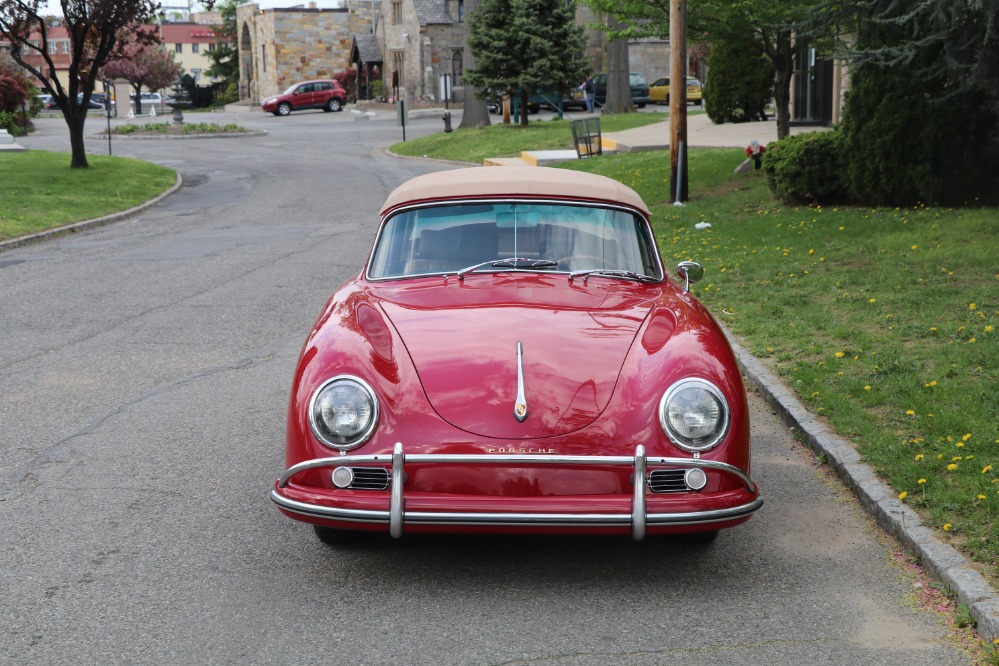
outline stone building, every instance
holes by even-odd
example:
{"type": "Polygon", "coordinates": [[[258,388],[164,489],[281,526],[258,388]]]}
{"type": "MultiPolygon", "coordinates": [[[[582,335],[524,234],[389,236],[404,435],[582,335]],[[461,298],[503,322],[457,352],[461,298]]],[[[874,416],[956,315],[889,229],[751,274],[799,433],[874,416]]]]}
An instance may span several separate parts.
{"type": "Polygon", "coordinates": [[[381,3],[371,0],[347,0],[342,8],[318,9],[313,2],[306,8],[263,9],[256,3],[241,4],[237,9],[237,34],[239,51],[240,99],[256,104],[266,97],[280,92],[297,81],[330,77],[349,68],[353,34],[370,34],[374,15],[381,3]]]}
{"type": "Polygon", "coordinates": [[[467,31],[464,0],[384,0],[376,25],[376,35],[382,50],[382,74],[387,96],[393,99],[403,98],[413,107],[441,101],[441,77],[446,74],[452,87],[460,87],[464,68],[467,31]]]}

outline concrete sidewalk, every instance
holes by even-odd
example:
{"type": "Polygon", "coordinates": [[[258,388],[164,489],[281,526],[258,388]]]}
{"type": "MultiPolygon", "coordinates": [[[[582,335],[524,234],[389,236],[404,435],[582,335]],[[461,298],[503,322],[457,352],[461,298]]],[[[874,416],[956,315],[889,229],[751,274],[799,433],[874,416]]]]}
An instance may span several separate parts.
{"type": "MultiPolygon", "coordinates": [[[[688,145],[693,148],[717,147],[746,148],[754,139],[764,146],[777,140],[777,124],[775,120],[740,123],[713,124],[705,113],[696,113],[687,116],[688,145]]],[[[652,150],[668,150],[670,134],[669,120],[618,132],[602,133],[603,153],[622,153],[652,150]]],[[[578,159],[573,149],[552,151],[523,151],[520,158],[492,158],[484,161],[485,166],[524,165],[543,166],[557,162],[578,159]]],[[[827,130],[825,126],[792,127],[791,134],[827,130]]]]}

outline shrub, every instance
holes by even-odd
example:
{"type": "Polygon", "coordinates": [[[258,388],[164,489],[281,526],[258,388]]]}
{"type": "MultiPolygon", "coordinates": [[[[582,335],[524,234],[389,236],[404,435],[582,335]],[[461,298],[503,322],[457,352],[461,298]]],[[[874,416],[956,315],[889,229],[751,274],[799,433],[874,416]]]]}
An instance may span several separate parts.
{"type": "Polygon", "coordinates": [[[806,133],[787,137],[768,146],[762,162],[771,191],[783,202],[791,204],[820,203],[825,204],[849,201],[848,189],[844,177],[848,160],[845,152],[842,133],[837,129],[829,131],[806,133]]]}
{"type": "Polygon", "coordinates": [[[904,66],[882,67],[867,65],[855,70],[844,110],[844,147],[850,158],[846,177],[852,195],[858,202],[875,205],[907,205],[917,203],[959,203],[993,193],[996,175],[996,140],[999,135],[996,117],[987,95],[971,93],[948,93],[943,82],[930,80],[916,68],[904,66]]]}
{"type": "Polygon", "coordinates": [[[25,134],[24,123],[20,111],[14,112],[0,110],[0,129],[4,129],[12,136],[20,136],[25,134]]]}
{"type": "Polygon", "coordinates": [[[704,90],[705,109],[710,119],[716,124],[764,119],[764,109],[773,96],[774,70],[772,62],[760,54],[752,44],[740,41],[718,41],[713,44],[709,64],[709,72],[704,90]]]}
{"type": "Polygon", "coordinates": [[[357,101],[357,71],[354,69],[347,69],[332,76],[333,79],[338,81],[345,91],[346,95],[348,101],[357,101]]]}

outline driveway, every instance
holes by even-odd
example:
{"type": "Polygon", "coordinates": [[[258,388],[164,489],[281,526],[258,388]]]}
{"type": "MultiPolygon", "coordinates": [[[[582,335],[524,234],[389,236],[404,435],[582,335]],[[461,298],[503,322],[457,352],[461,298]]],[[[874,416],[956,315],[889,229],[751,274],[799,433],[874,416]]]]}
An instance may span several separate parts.
{"type": "MultiPolygon", "coordinates": [[[[411,176],[448,167],[437,163],[390,158],[382,149],[402,137],[394,121],[305,112],[281,119],[256,113],[211,119],[269,131],[265,137],[114,142],[113,152],[169,165],[182,173],[185,184],[174,196],[130,220],[0,253],[0,664],[262,664],[266,663],[449,664],[967,664],[932,616],[911,604],[912,583],[892,564],[894,545],[875,530],[850,496],[813,466],[769,408],[753,395],[754,473],[768,502],[757,516],[705,549],[668,539],[564,538],[406,538],[333,550],[315,539],[309,527],[280,516],[267,494],[282,466],[284,421],[292,371],[301,343],[329,294],[360,267],[367,254],[380,204],[390,190],[411,176]]],[[[56,119],[21,143],[30,148],[68,150],[66,127],[56,119]]],[[[440,129],[439,117],[411,120],[408,137],[440,129]]],[[[87,149],[104,153],[107,144],[94,139],[87,149]]]]}

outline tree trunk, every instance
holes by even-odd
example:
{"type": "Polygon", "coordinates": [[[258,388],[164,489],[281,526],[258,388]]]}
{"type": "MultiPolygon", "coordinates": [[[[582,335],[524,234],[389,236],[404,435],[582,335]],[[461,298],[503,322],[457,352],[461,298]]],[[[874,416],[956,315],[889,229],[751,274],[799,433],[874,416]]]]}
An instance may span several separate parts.
{"type": "Polygon", "coordinates": [[[794,67],[794,54],[791,31],[783,30],[777,35],[776,46],[776,55],[774,59],[775,71],[775,84],[774,93],[777,124],[777,140],[783,139],[789,135],[790,121],[790,110],[791,84],[794,67]]]}
{"type": "Polygon", "coordinates": [[[74,96],[73,101],[67,100],[67,106],[72,107],[63,110],[64,117],[68,126],[71,146],[71,168],[89,168],[85,147],[84,132],[84,126],[86,118],[86,112],[75,105],[76,101],[74,96]]]}
{"type": "Polygon", "coordinates": [[[529,122],[528,118],[529,112],[529,96],[526,90],[520,90],[520,113],[519,124],[522,126],[528,126],[529,122]]]}
{"type": "MultiPolygon", "coordinates": [[[[609,42],[607,46],[607,59],[608,67],[606,96],[604,106],[608,111],[615,113],[626,113],[635,111],[631,100],[629,79],[630,69],[628,43],[626,39],[616,39],[609,42]]],[[[625,26],[612,16],[607,16],[607,26],[613,29],[620,29],[625,26]]]]}
{"type": "MultiPolygon", "coordinates": [[[[460,129],[473,128],[490,125],[491,123],[485,99],[477,96],[477,92],[474,87],[466,84],[464,87],[462,120],[458,127],[460,129]]],[[[463,68],[468,69],[474,68],[475,62],[474,55],[467,43],[467,33],[464,44],[463,63],[463,68]]],[[[467,0],[466,4],[466,21],[472,15],[479,3],[479,0],[467,0]]]]}

